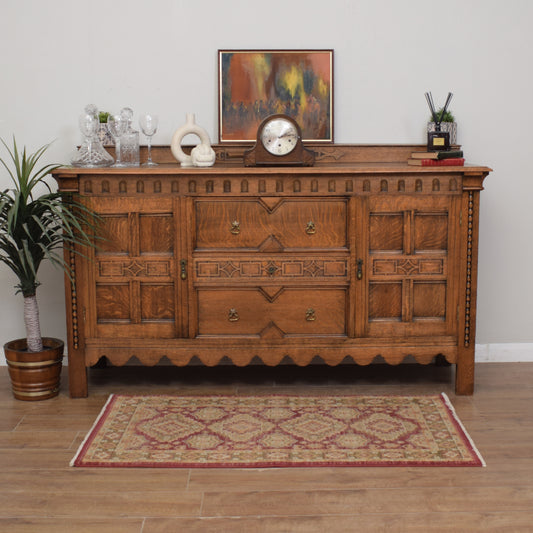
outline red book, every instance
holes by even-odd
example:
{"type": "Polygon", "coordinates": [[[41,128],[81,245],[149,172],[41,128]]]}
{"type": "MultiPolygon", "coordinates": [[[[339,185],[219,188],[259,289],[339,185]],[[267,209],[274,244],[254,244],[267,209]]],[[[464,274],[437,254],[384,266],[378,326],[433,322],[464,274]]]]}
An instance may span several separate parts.
{"type": "Polygon", "coordinates": [[[464,166],[465,160],[464,158],[451,158],[438,160],[432,159],[415,159],[411,158],[406,162],[410,165],[421,166],[464,166]]]}

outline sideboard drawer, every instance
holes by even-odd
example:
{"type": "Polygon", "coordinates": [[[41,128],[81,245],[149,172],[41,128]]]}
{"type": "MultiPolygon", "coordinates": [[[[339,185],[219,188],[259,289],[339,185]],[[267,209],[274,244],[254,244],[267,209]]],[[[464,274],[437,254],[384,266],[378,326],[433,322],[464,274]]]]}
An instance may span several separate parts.
{"type": "Polygon", "coordinates": [[[198,289],[198,297],[199,335],[249,336],[271,338],[280,338],[303,335],[310,336],[345,336],[346,290],[341,288],[324,289],[294,288],[263,288],[255,287],[248,289],[233,288],[229,289],[198,289]]]}
{"type": "Polygon", "coordinates": [[[196,228],[196,249],[252,249],[260,251],[281,251],[285,249],[347,249],[347,205],[344,199],[323,199],[317,200],[276,198],[271,201],[261,198],[247,198],[239,200],[199,200],[195,202],[196,228]]]}

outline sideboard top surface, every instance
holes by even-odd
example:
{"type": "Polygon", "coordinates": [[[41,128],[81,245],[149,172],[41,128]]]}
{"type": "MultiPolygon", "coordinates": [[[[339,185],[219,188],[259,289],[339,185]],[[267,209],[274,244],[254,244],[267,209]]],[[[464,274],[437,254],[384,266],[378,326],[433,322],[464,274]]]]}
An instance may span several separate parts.
{"type": "MultiPolygon", "coordinates": [[[[318,177],[322,174],[392,174],[401,173],[420,174],[457,172],[464,174],[486,176],[491,170],[488,166],[469,164],[462,166],[435,166],[425,167],[408,165],[407,160],[413,151],[426,151],[426,145],[360,145],[311,143],[307,145],[316,152],[316,164],[311,167],[277,166],[253,167],[245,167],[242,160],[244,151],[251,146],[226,144],[212,145],[218,157],[213,167],[181,167],[172,156],[169,146],[157,146],[153,148],[153,159],[160,164],[154,168],[144,167],[115,168],[111,167],[96,168],[64,166],[54,171],[53,175],[60,179],[67,176],[108,174],[133,175],[170,175],[177,176],[230,174],[235,175],[246,175],[252,172],[256,175],[312,175],[318,177]]],[[[141,147],[141,162],[146,159],[146,147],[141,147]]],[[[113,147],[107,147],[108,151],[114,153],[113,147]]],[[[192,147],[184,147],[185,152],[192,147]]]]}

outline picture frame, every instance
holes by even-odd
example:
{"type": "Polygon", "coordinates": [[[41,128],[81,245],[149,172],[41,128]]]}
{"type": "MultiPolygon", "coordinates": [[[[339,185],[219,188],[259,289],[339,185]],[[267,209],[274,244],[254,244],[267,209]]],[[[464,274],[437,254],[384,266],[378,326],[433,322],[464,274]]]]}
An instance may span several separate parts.
{"type": "Polygon", "coordinates": [[[262,120],[272,114],[286,114],[295,119],[301,128],[304,141],[332,143],[334,139],[333,132],[333,49],[311,50],[218,50],[219,104],[219,143],[248,143],[256,140],[257,129],[262,120]]]}

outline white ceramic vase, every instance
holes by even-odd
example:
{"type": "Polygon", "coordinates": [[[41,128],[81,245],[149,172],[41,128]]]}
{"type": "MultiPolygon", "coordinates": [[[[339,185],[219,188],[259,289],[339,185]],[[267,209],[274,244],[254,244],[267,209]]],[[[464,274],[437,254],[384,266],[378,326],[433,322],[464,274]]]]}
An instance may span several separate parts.
{"type": "Polygon", "coordinates": [[[206,130],[196,124],[194,114],[190,113],[186,115],[186,123],[175,132],[172,138],[171,145],[171,151],[175,159],[178,160],[183,167],[208,167],[214,165],[217,156],[211,146],[210,138],[206,130]],[[200,139],[201,143],[193,148],[190,155],[184,153],[181,147],[181,143],[184,137],[189,134],[197,135],[200,139]]]}

